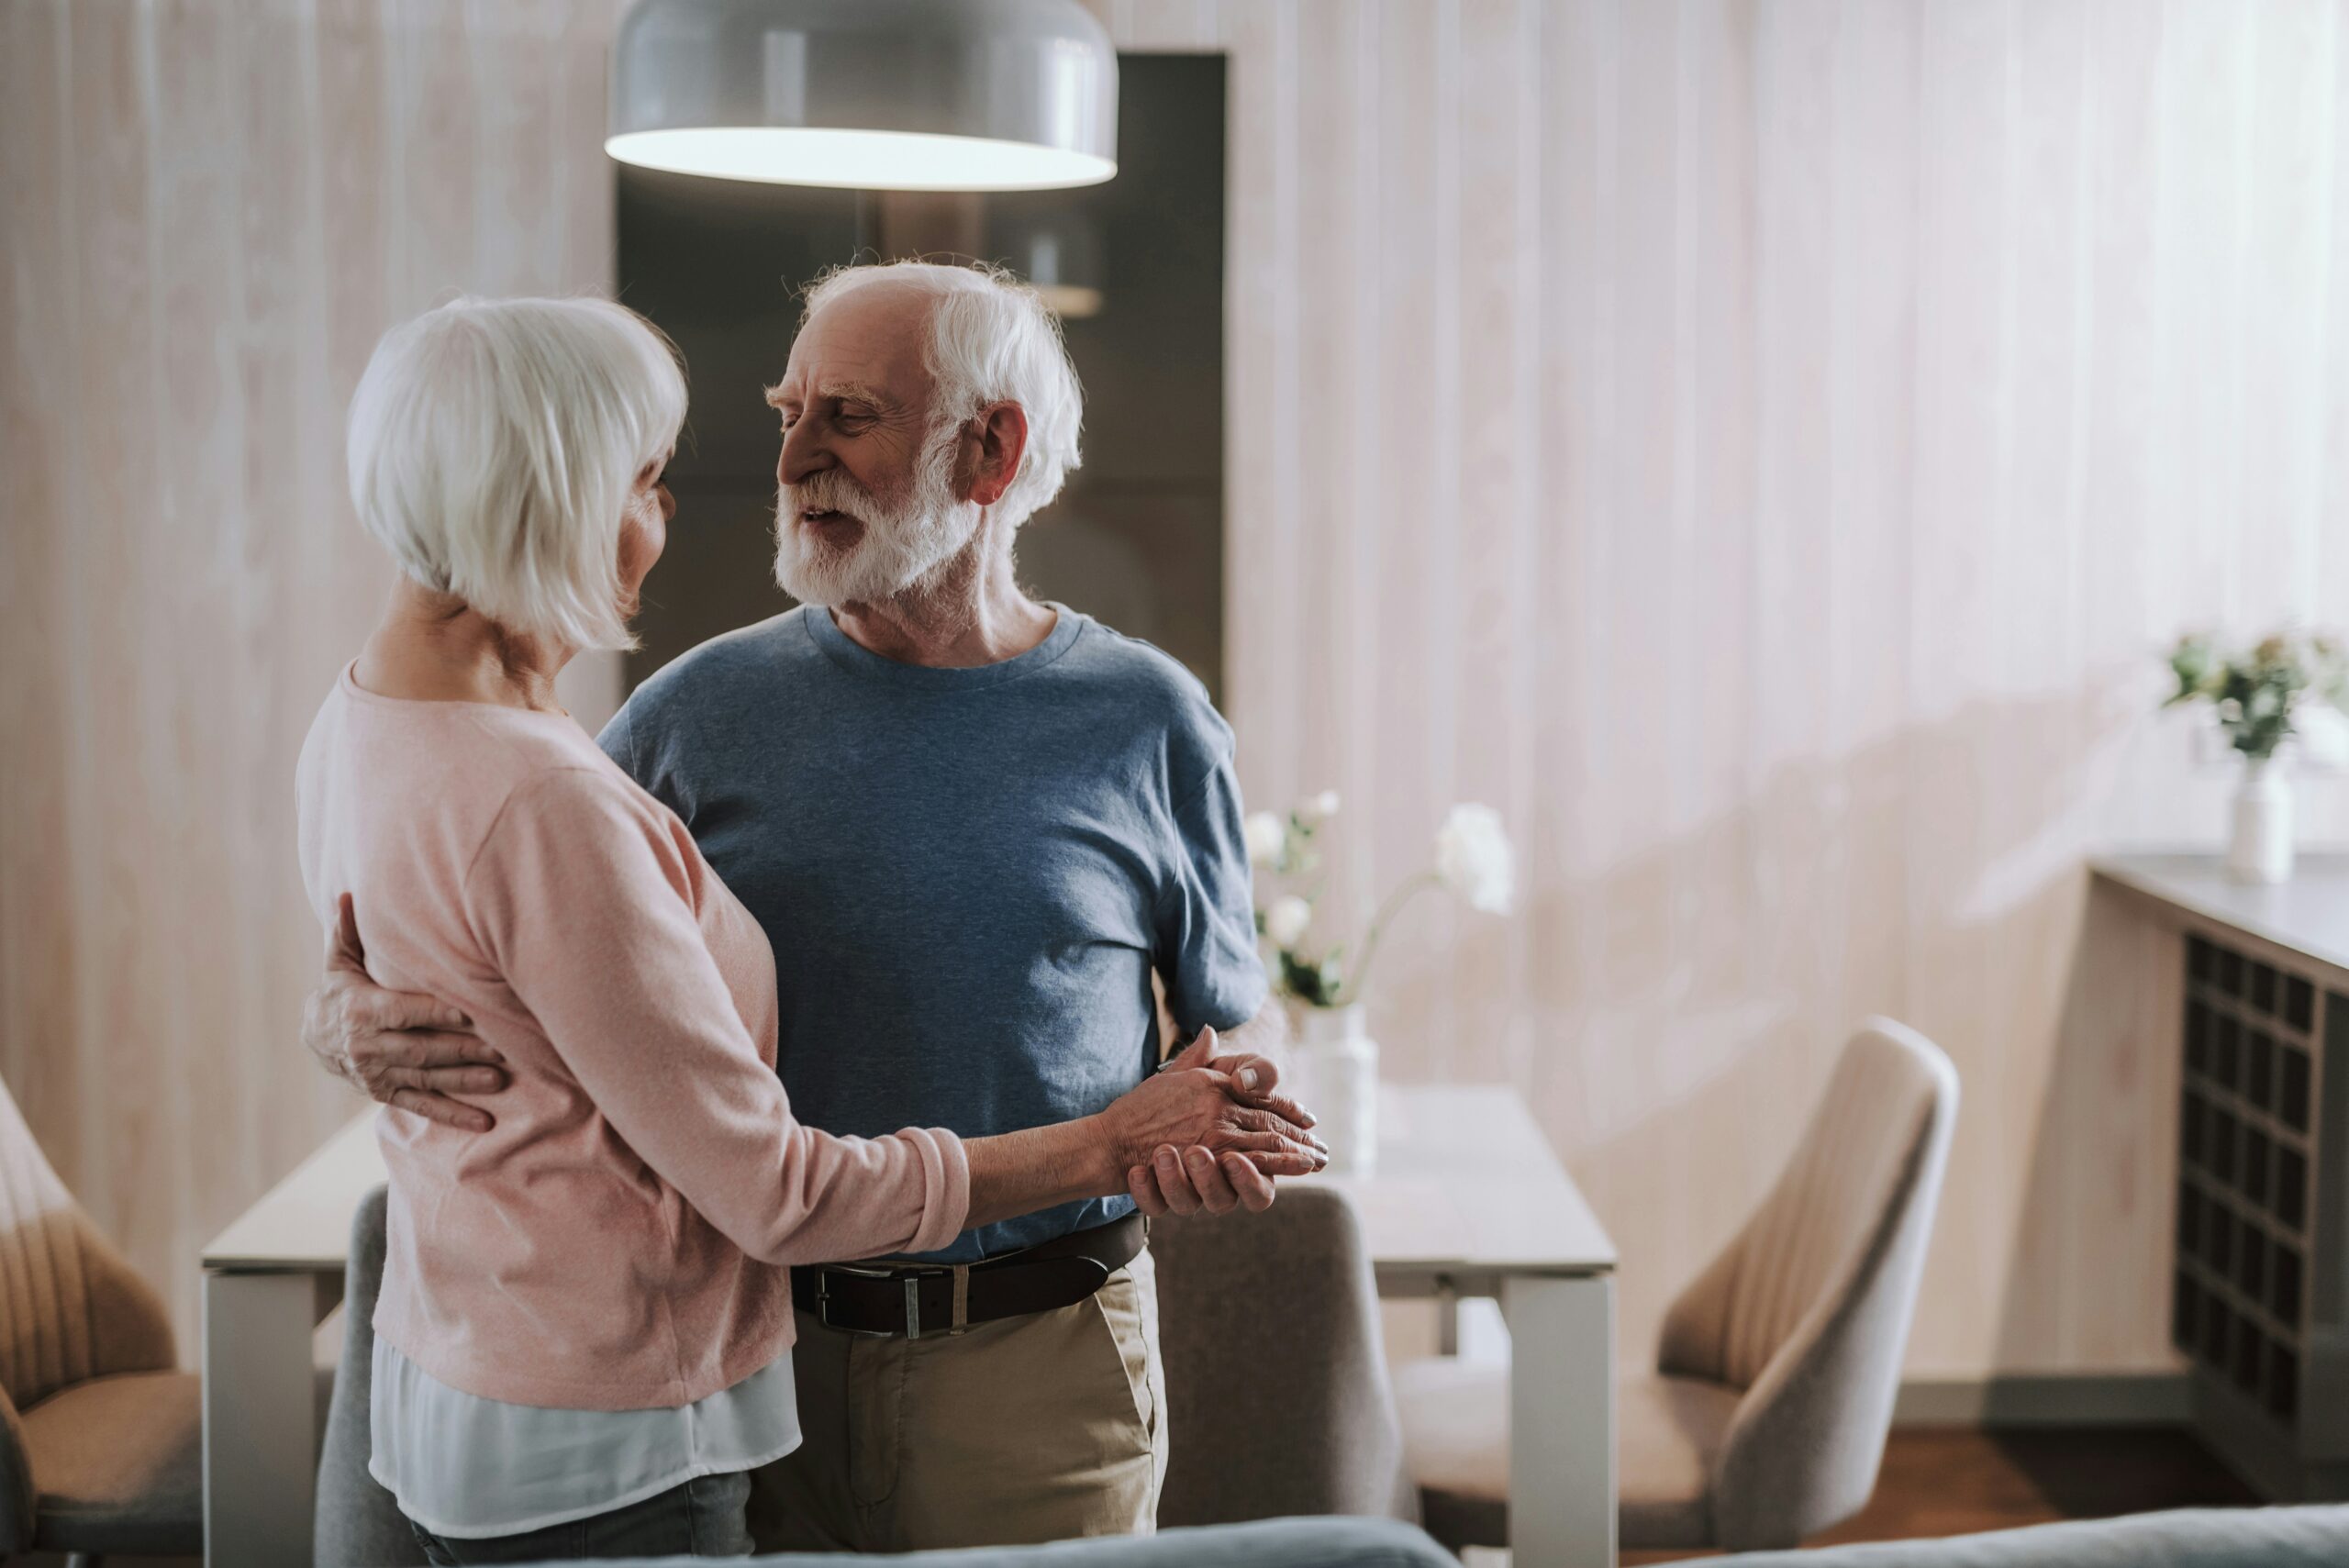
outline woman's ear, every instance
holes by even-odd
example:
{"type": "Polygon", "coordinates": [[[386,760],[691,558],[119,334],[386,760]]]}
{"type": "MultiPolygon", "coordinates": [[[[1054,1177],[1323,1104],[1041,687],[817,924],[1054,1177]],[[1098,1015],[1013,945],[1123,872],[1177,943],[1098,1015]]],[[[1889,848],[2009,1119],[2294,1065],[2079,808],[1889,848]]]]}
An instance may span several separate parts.
{"type": "Polygon", "coordinates": [[[1015,402],[997,402],[983,407],[977,415],[977,457],[968,499],[983,506],[995,505],[1019,474],[1029,430],[1023,409],[1015,402]]]}

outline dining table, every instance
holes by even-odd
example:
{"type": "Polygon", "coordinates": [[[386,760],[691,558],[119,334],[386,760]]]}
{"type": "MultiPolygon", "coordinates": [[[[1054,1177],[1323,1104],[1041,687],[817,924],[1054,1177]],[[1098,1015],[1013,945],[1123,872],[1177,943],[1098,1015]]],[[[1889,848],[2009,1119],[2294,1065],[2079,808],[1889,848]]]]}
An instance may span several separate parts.
{"type": "MultiPolygon", "coordinates": [[[[1513,1561],[1522,1568],[1611,1568],[1616,1555],[1615,1247],[1516,1091],[1503,1084],[1380,1084],[1375,1154],[1359,1171],[1307,1178],[1343,1191],[1357,1211],[1381,1296],[1435,1300],[1447,1309],[1464,1297],[1497,1297],[1511,1340],[1509,1496],[1513,1561]]],[[[311,1568],[317,1468],[324,1416],[313,1343],[317,1327],[340,1301],[351,1218],[365,1195],[386,1178],[373,1127],[373,1108],[349,1121],[220,1232],[202,1251],[203,1473],[206,1561],[217,1568],[311,1568]]]]}

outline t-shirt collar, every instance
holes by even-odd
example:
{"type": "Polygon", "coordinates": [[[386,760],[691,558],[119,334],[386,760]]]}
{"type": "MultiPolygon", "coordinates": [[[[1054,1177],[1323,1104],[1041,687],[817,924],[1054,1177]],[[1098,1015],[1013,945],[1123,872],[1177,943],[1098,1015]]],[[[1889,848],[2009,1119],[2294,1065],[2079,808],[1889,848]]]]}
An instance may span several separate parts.
{"type": "Polygon", "coordinates": [[[797,613],[813,641],[835,666],[854,676],[939,691],[975,689],[1022,677],[1054,662],[1080,638],[1086,617],[1053,601],[1046,605],[1056,613],[1055,624],[1045,639],[1035,646],[1005,661],[972,667],[935,667],[908,664],[887,658],[860,645],[840,628],[828,607],[804,605],[797,613]]]}

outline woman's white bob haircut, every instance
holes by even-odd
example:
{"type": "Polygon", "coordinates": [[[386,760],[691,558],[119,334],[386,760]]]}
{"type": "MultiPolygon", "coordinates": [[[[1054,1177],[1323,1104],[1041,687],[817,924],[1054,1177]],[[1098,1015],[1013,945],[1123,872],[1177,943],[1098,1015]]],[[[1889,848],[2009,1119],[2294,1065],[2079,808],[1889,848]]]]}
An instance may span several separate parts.
{"type": "Polygon", "coordinates": [[[804,320],[839,296],[877,283],[912,284],[933,300],[925,360],[936,384],[933,415],[940,425],[958,425],[992,402],[1010,402],[1021,406],[1029,429],[1019,470],[996,505],[997,515],[1016,527],[1059,495],[1067,474],[1079,467],[1083,394],[1055,316],[1036,290],[1000,267],[903,261],[834,267],[806,290],[804,320]]]}
{"type": "Polygon", "coordinates": [[[671,448],[685,417],[686,388],[674,346],[644,318],[619,305],[597,299],[458,299],[392,329],[380,340],[351,402],[346,442],[351,497],[361,521],[417,584],[452,595],[507,630],[584,650],[634,646],[621,615],[618,546],[634,478],[671,448]]]}

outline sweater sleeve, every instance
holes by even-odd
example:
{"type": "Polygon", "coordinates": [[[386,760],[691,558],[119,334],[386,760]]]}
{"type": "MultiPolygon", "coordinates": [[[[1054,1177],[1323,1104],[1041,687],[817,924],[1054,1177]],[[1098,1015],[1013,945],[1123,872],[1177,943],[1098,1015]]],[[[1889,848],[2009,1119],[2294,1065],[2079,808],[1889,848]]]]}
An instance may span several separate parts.
{"type": "Polygon", "coordinates": [[[1168,1010],[1178,1029],[1186,1038],[1208,1027],[1229,1030],[1247,1022],[1264,1005],[1268,992],[1264,966],[1257,952],[1252,870],[1246,851],[1242,805],[1228,731],[1210,709],[1208,716],[1221,740],[1190,795],[1174,808],[1168,870],[1155,912],[1156,962],[1164,983],[1168,1010]]]}
{"type": "Polygon", "coordinates": [[[881,1139],[839,1138],[796,1123],[777,1074],[764,1062],[705,940],[691,901],[693,866],[682,827],[614,781],[584,768],[549,770],[516,788],[475,857],[465,884],[469,914],[506,983],[618,1136],[702,1216],[748,1254],[779,1264],[836,1261],[941,1248],[962,1230],[969,1196],[968,1165],[960,1140],[944,1129],[908,1129],[881,1139]]]}

